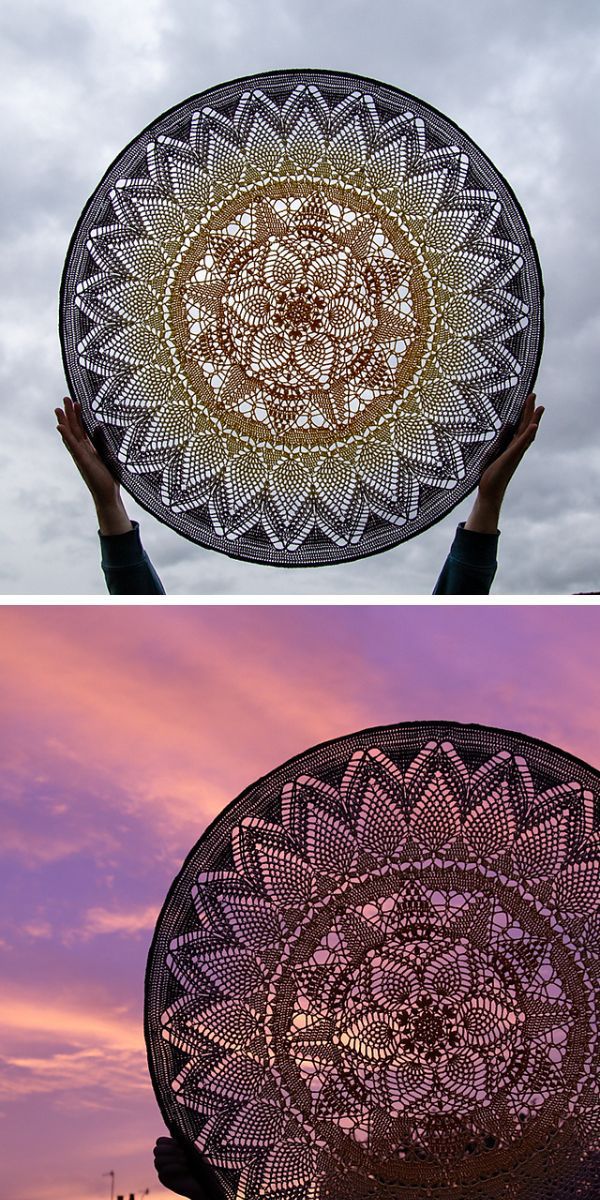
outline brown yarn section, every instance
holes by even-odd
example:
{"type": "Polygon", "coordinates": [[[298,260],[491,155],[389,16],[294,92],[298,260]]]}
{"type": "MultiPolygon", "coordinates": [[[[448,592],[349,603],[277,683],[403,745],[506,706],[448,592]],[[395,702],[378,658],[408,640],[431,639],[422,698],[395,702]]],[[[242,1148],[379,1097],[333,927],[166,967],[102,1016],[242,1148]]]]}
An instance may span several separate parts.
{"type": "Polygon", "coordinates": [[[66,374],[90,430],[101,423],[107,463],[140,503],[179,532],[203,545],[271,565],[304,566],[354,559],[396,544],[437,521],[472,489],[507,428],[517,420],[536,373],[542,342],[542,282],[536,252],[524,217],[509,187],[473,142],[435,109],[391,87],[347,74],[281,71],[227,84],[191,99],[159,118],[118,157],[85,208],[69,248],[61,292],[61,332],[66,374]]]}
{"type": "MultiPolygon", "coordinates": [[[[333,438],[342,440],[338,450],[344,456],[344,437],[364,434],[388,411],[390,400],[409,389],[424,353],[433,307],[416,249],[389,215],[371,216],[372,199],[359,192],[355,194],[323,181],[308,197],[306,184],[291,180],[249,193],[245,206],[226,201],[209,224],[213,236],[200,227],[179,268],[170,299],[170,320],[179,361],[184,361],[193,390],[218,410],[220,420],[236,438],[245,435],[267,444],[271,439],[274,466],[281,437],[289,448],[330,446],[333,438]],[[321,387],[310,362],[296,366],[298,350],[320,336],[331,351],[325,388],[321,387]],[[265,351],[256,341],[257,323],[267,348],[269,335],[283,345],[280,354],[295,348],[292,365],[273,365],[264,365],[265,351]],[[216,261],[207,283],[193,280],[212,249],[216,261]],[[185,313],[196,304],[204,332],[195,338],[189,334],[193,319],[185,313]],[[216,392],[207,386],[205,363],[213,363],[212,376],[223,376],[216,392]],[[239,232],[227,233],[228,226],[243,230],[240,219],[246,217],[252,233],[240,243],[239,232]],[[407,279],[408,301],[391,298],[407,279]],[[318,263],[330,266],[330,279],[319,280],[318,263]],[[349,223],[331,217],[331,208],[352,218],[349,223]],[[285,211],[295,199],[303,204],[298,214],[285,211]],[[229,307],[236,301],[241,314],[232,320],[229,307]],[[251,413],[258,406],[265,412],[260,422],[251,413]],[[373,239],[385,240],[385,257],[373,239]],[[360,393],[369,390],[373,396],[361,400],[360,393]],[[305,282],[312,269],[315,282],[305,282]],[[286,279],[286,253],[290,269],[286,279]],[[296,428],[303,418],[307,427],[296,428]],[[279,268],[281,279],[272,278],[279,268]]],[[[418,412],[417,401],[406,395],[406,412],[418,412]]]]}

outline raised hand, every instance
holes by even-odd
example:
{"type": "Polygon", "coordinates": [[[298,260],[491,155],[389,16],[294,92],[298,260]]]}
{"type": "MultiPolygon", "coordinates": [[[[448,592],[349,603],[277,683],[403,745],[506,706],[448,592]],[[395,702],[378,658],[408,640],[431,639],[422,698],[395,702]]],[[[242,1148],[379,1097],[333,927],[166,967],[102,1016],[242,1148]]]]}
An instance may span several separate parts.
{"type": "Polygon", "coordinates": [[[228,1200],[228,1195],[207,1160],[198,1153],[187,1152],[171,1137],[159,1137],[156,1142],[154,1150],[154,1163],[160,1182],[172,1191],[191,1200],[228,1200]]]}
{"type": "Polygon", "coordinates": [[[543,406],[535,407],[536,396],[531,392],[526,400],[518,427],[507,447],[484,471],[480,480],[477,496],[470,514],[465,524],[465,529],[485,533],[496,533],[498,528],[499,515],[507,486],[526,452],[535,439],[544,410],[543,406]]]}
{"type": "Polygon", "coordinates": [[[100,532],[104,534],[117,534],[129,532],[132,526],[121,499],[119,485],[106,466],[85,430],[82,419],[80,404],[69,397],[64,397],[64,409],[58,408],[54,410],[57,420],[57,429],[65,446],[76,465],[93,498],[98,516],[100,532]]]}

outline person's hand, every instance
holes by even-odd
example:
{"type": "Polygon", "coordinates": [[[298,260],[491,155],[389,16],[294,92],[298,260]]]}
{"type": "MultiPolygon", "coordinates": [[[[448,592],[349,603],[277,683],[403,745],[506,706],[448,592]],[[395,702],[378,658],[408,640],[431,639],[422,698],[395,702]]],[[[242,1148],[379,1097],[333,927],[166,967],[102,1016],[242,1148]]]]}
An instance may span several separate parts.
{"type": "Polygon", "coordinates": [[[198,1153],[187,1152],[171,1137],[158,1137],[154,1150],[154,1162],[159,1181],[172,1191],[191,1200],[227,1200],[227,1194],[207,1160],[198,1153]]]}
{"type": "Polygon", "coordinates": [[[543,406],[535,407],[536,396],[532,392],[526,400],[518,427],[507,447],[484,471],[480,480],[477,496],[470,514],[465,524],[465,529],[485,533],[496,533],[502,503],[507,486],[526,452],[535,439],[544,410],[543,406]]]}
{"type": "Polygon", "coordinates": [[[98,516],[100,532],[104,534],[118,534],[129,532],[132,526],[121,499],[119,485],[111,474],[85,430],[81,415],[81,406],[66,396],[64,402],[64,409],[58,408],[54,410],[57,418],[57,429],[66,447],[77,467],[93,498],[98,516]]]}

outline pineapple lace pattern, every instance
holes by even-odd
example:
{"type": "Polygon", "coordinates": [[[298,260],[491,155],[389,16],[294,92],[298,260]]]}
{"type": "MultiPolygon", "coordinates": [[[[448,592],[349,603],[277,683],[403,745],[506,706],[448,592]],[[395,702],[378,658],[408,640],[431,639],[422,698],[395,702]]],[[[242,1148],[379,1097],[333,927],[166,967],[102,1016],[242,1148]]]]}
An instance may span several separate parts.
{"type": "Polygon", "coordinates": [[[537,256],[525,218],[510,188],[473,142],[435,109],[386,85],[335,72],[290,71],[242,79],[192,98],[156,121],[117,158],[86,207],[70,244],[61,293],[61,331],[66,374],[89,429],[102,424],[108,464],[141,504],[186,537],[234,556],[275,565],[318,565],[360,557],[396,544],[436,522],[472,489],[500,437],[517,418],[536,373],[542,342],[542,284],[537,256]]]}
{"type": "Polygon", "coordinates": [[[365,1200],[562,1200],[597,1195],[600,1182],[600,1099],[597,1004],[600,969],[600,776],[578,760],[531,738],[485,727],[425,722],[369,730],[316,747],[253,785],[218,817],[195,846],[172,887],[156,927],[146,978],[146,1037],[153,1084],[167,1124],[208,1156],[236,1200],[338,1200],[350,1196],[365,1200]]]}

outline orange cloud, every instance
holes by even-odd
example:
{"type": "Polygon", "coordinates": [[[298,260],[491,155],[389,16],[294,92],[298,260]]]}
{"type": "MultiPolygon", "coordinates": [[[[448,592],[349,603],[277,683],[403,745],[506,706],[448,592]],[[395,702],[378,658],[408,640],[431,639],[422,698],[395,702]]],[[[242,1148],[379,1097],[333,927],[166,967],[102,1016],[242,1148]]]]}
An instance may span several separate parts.
{"type": "Polygon", "coordinates": [[[158,916],[159,908],[155,905],[151,905],[129,911],[114,911],[99,907],[94,907],[87,910],[80,933],[84,939],[103,934],[120,934],[129,935],[154,928],[158,916]]]}
{"type": "Polygon", "coordinates": [[[77,1003],[53,1002],[32,991],[6,989],[0,992],[0,1024],[6,1038],[15,1042],[27,1039],[27,1043],[36,1042],[50,1044],[58,1041],[82,1049],[110,1049],[134,1052],[143,1051],[144,1045],[141,1021],[135,1019],[125,1011],[104,1006],[82,992],[77,1003]]]}
{"type": "Polygon", "coordinates": [[[109,1057],[104,1051],[85,1051],[44,1056],[8,1056],[3,1061],[3,1070],[0,1082],[0,1098],[5,1101],[33,1095],[68,1092],[70,1104],[94,1103],[98,1108],[110,1108],[114,1106],[114,1097],[132,1102],[134,1093],[150,1091],[150,1082],[145,1076],[145,1063],[141,1057],[134,1061],[130,1055],[112,1051],[109,1057]],[[93,1088],[97,1096],[105,1098],[104,1102],[97,1100],[92,1102],[77,1094],[93,1088]]]}
{"type": "Polygon", "coordinates": [[[49,921],[41,919],[35,919],[30,921],[22,926],[22,931],[30,937],[34,939],[46,939],[52,937],[52,927],[49,921]]]}
{"type": "Polygon", "coordinates": [[[0,992],[0,1023],[3,1029],[4,1060],[0,1089],[0,1097],[5,1100],[42,1093],[75,1092],[93,1087],[100,1103],[103,1095],[124,1097],[140,1090],[149,1092],[141,1019],[134,1019],[128,1012],[102,1005],[82,992],[74,1000],[50,1002],[44,997],[23,989],[0,992]]]}
{"type": "MultiPolygon", "coordinates": [[[[0,633],[4,675],[4,714],[15,742],[28,741],[16,755],[13,780],[16,799],[30,783],[31,765],[27,751],[33,738],[35,754],[43,747],[56,761],[63,759],[65,778],[91,781],[110,807],[116,779],[119,785],[119,809],[149,815],[158,840],[196,834],[225,804],[252,780],[317,740],[343,733],[368,721],[371,672],[344,636],[329,625],[329,646],[337,644],[331,657],[322,656],[322,617],[318,608],[306,618],[304,609],[277,610],[277,620],[267,608],[124,609],[4,608],[0,633]]],[[[81,846],[81,831],[77,828],[36,847],[40,859],[59,857],[81,846]]],[[[13,850],[18,850],[18,833],[13,833],[13,850]]],[[[114,835],[112,828],[101,830],[107,839],[114,835]]]]}

